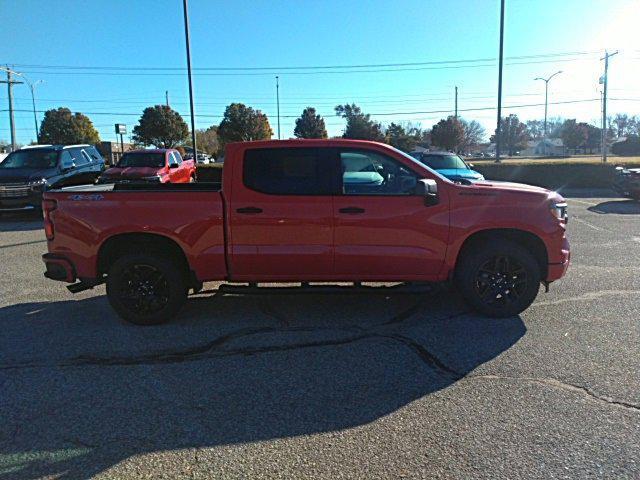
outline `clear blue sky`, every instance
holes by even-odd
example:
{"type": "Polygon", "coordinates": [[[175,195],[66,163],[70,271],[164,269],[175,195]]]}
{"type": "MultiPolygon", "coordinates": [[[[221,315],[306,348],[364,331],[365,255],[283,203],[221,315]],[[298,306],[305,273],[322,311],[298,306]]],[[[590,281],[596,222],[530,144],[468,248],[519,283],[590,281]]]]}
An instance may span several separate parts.
{"type": "MultiPolygon", "coordinates": [[[[303,66],[361,65],[497,58],[499,0],[309,1],[233,1],[190,0],[193,67],[279,67],[257,75],[220,75],[221,71],[198,71],[194,79],[198,129],[218,123],[227,103],[242,102],[266,112],[276,134],[275,73],[280,73],[281,116],[298,116],[305,106],[315,106],[326,119],[330,135],[340,134],[344,123],[332,114],[334,105],[354,101],[382,123],[412,120],[427,128],[448,113],[409,113],[452,110],[454,85],[460,88],[459,108],[463,117],[480,121],[489,133],[495,126],[497,71],[494,60],[464,64],[426,65],[385,72],[296,74],[280,67],[303,66]],[[472,108],[486,108],[490,110],[463,111],[472,108]]],[[[61,106],[88,113],[104,140],[114,140],[113,123],[126,123],[130,131],[145,106],[164,102],[165,89],[169,91],[170,104],[188,120],[187,76],[179,71],[135,70],[71,70],[34,66],[131,67],[186,67],[181,0],[54,0],[3,0],[0,4],[2,58],[0,64],[12,64],[32,80],[45,80],[35,88],[39,111],[61,106]]],[[[513,57],[573,52],[593,52],[586,55],[507,60],[504,76],[504,106],[544,102],[543,84],[532,79],[561,69],[565,72],[551,82],[550,101],[599,99],[598,80],[603,66],[599,59],[604,48],[620,49],[620,54],[610,61],[610,97],[633,100],[611,100],[610,112],[640,113],[640,47],[636,34],[640,21],[640,2],[636,0],[585,1],[581,0],[506,0],[505,57],[513,57]]],[[[600,117],[600,101],[549,106],[549,115],[593,121],[600,117]]],[[[32,115],[26,111],[16,112],[18,141],[26,144],[34,138],[32,115]]],[[[504,113],[517,113],[522,119],[543,118],[543,107],[507,108],[504,113]]],[[[15,86],[16,109],[31,109],[29,90],[24,86],[15,86]]],[[[8,115],[0,111],[0,139],[9,139],[8,115]]],[[[294,118],[281,118],[283,139],[292,135],[294,118]]],[[[0,86],[0,109],[7,109],[6,85],[0,86]]]]}

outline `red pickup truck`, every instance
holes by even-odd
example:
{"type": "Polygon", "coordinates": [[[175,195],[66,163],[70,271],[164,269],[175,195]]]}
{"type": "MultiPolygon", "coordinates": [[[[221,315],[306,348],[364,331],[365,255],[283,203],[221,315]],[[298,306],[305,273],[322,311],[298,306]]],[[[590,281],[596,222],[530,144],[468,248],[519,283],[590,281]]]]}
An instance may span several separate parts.
{"type": "Polygon", "coordinates": [[[564,276],[570,257],[566,234],[566,204],[559,194],[541,188],[519,184],[486,181],[454,183],[389,145],[356,140],[289,140],[239,143],[227,145],[222,184],[125,184],[72,187],[44,193],[43,207],[49,252],[43,256],[47,278],[74,283],[68,287],[73,293],[106,282],[109,301],[122,318],[141,325],[167,321],[179,311],[190,289],[198,290],[204,281],[259,282],[436,282],[453,281],[468,303],[484,315],[502,317],[518,314],[532,303],[541,287],[564,276]]]}
{"type": "Polygon", "coordinates": [[[96,183],[148,182],[153,183],[185,183],[194,182],[196,177],[196,169],[194,160],[183,160],[179,152],[173,149],[144,149],[125,152],[119,162],[115,166],[103,171],[96,183]]]}

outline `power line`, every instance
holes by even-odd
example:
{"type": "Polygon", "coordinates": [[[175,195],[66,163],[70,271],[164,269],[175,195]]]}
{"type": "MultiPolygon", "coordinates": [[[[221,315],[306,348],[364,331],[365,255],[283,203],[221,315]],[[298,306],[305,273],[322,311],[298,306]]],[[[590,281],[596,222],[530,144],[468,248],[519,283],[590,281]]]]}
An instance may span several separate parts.
{"type": "MultiPolygon", "coordinates": [[[[248,71],[271,70],[309,70],[332,69],[367,68],[399,67],[412,66],[438,65],[462,63],[474,63],[492,61],[496,61],[495,57],[490,57],[486,58],[464,59],[412,62],[377,64],[326,65],[298,66],[272,66],[250,67],[195,67],[191,70],[212,71],[248,71]]],[[[46,64],[14,64],[15,67],[26,68],[47,68],[62,69],[85,70],[138,70],[161,71],[165,70],[186,71],[186,67],[142,67],[108,66],[103,65],[97,66],[45,65],[46,64]]],[[[575,56],[583,56],[598,53],[597,51],[577,51],[573,52],[561,52],[542,54],[504,57],[509,60],[517,60],[556,57],[575,56]]]]}
{"type": "MultiPolygon", "coordinates": [[[[368,113],[372,116],[412,115],[417,114],[432,114],[451,113],[451,108],[439,110],[423,111],[393,112],[386,112],[368,113]]],[[[86,115],[100,115],[123,116],[140,116],[140,112],[107,112],[102,111],[98,112],[81,112],[86,115]]],[[[588,99],[548,102],[552,105],[573,104],[600,101],[599,97],[594,99],[588,99]]],[[[509,109],[535,107],[544,105],[544,103],[533,103],[529,104],[507,105],[502,108],[509,109]]],[[[478,107],[473,108],[459,109],[459,112],[466,112],[494,110],[494,106],[478,107]]],[[[213,114],[199,114],[195,117],[210,118],[223,118],[223,115],[213,114]]],[[[281,115],[282,118],[298,118],[300,115],[281,115]]],[[[28,112],[31,110],[21,109],[16,109],[15,112],[28,112]]],[[[325,118],[335,115],[332,113],[330,114],[324,114],[325,118]]],[[[44,110],[38,110],[37,113],[44,113],[44,110]]]]}

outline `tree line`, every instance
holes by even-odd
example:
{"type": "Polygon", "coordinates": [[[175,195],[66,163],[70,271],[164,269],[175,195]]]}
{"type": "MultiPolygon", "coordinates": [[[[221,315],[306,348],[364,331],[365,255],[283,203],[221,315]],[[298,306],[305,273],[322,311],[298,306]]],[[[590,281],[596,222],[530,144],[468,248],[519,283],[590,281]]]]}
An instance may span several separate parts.
{"type": "MultiPolygon", "coordinates": [[[[342,138],[369,140],[384,142],[408,153],[418,147],[436,147],[444,150],[467,153],[486,140],[485,130],[477,121],[451,116],[441,120],[429,129],[407,122],[393,122],[385,126],[374,120],[357,105],[353,103],[335,106],[335,114],[345,120],[342,138]]],[[[261,111],[240,103],[232,103],[226,107],[221,123],[196,131],[196,140],[200,150],[212,155],[220,155],[226,144],[231,142],[270,139],[273,133],[268,117],[261,111]]],[[[155,146],[161,148],[171,148],[192,145],[189,129],[181,114],[165,105],[155,105],[144,109],[138,123],[132,130],[132,141],[138,146],[155,146]]],[[[73,113],[67,108],[47,110],[40,128],[39,142],[43,143],[62,144],[85,143],[95,144],[101,140],[90,119],[81,113],[73,113]]],[[[563,120],[555,118],[546,121],[547,138],[561,138],[567,149],[593,149],[599,147],[601,140],[601,129],[593,125],[573,119],[563,120]]],[[[544,122],[540,120],[520,121],[517,115],[510,115],[502,119],[500,141],[507,153],[512,155],[526,147],[529,140],[540,140],[544,138],[544,122]]],[[[320,139],[328,137],[325,120],[313,107],[306,107],[295,121],[294,136],[298,138],[311,138],[320,139]]],[[[607,138],[612,139],[625,136],[636,137],[640,128],[640,119],[620,114],[610,119],[607,138]]],[[[495,132],[489,140],[494,143],[497,138],[495,132]]]]}

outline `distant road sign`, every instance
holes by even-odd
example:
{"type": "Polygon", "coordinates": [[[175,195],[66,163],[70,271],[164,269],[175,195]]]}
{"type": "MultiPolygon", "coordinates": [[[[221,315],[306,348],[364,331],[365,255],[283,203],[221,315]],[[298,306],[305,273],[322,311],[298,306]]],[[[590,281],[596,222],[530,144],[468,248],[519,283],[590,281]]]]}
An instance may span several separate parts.
{"type": "Polygon", "coordinates": [[[126,124],[115,124],[115,133],[118,134],[126,134],[127,132],[126,128],[126,124]]]}

